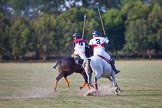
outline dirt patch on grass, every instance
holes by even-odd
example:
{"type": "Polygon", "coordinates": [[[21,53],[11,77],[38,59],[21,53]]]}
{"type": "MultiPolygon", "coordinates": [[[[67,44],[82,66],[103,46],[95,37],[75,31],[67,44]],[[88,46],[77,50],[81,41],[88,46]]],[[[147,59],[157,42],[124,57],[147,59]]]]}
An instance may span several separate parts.
{"type": "Polygon", "coordinates": [[[104,96],[113,95],[114,93],[114,88],[109,86],[110,85],[104,86],[106,85],[101,85],[100,87],[99,85],[99,90],[97,91],[93,88],[85,93],[84,96],[104,96]]]}

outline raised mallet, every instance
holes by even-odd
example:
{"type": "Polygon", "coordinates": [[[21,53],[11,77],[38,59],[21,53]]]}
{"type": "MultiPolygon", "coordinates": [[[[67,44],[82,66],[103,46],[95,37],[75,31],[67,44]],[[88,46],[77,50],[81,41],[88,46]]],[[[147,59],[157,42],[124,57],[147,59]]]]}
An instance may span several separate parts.
{"type": "Polygon", "coordinates": [[[105,29],[103,23],[103,22],[100,11],[99,7],[99,3],[94,4],[96,5],[100,19],[100,20],[102,27],[102,29],[105,36],[106,34],[105,29]]]}
{"type": "Polygon", "coordinates": [[[84,37],[84,35],[86,23],[86,13],[84,16],[84,21],[82,33],[82,40],[84,37]]]}

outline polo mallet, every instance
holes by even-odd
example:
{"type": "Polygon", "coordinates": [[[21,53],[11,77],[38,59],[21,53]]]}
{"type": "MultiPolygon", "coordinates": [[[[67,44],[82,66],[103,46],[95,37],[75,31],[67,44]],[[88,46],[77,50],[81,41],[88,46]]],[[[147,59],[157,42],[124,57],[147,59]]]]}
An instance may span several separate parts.
{"type": "Polygon", "coordinates": [[[102,29],[105,36],[106,34],[105,29],[103,23],[103,22],[100,11],[99,7],[99,3],[94,4],[96,5],[100,19],[100,20],[102,27],[102,29]]]}
{"type": "Polygon", "coordinates": [[[84,15],[84,21],[82,33],[82,39],[84,39],[84,35],[86,23],[86,15],[84,15]]]}

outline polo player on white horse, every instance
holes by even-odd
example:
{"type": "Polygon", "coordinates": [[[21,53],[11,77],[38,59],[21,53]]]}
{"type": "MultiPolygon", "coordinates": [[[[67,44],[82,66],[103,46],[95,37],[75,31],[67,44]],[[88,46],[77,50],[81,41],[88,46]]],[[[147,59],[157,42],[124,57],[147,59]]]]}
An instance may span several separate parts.
{"type": "Polygon", "coordinates": [[[105,43],[108,44],[109,42],[108,38],[106,37],[101,37],[99,32],[97,31],[93,31],[92,34],[93,38],[90,40],[89,45],[92,46],[93,50],[93,55],[95,56],[99,56],[104,59],[110,63],[115,73],[116,74],[120,72],[120,71],[116,69],[114,59],[112,59],[112,58],[105,50],[105,43]]]}

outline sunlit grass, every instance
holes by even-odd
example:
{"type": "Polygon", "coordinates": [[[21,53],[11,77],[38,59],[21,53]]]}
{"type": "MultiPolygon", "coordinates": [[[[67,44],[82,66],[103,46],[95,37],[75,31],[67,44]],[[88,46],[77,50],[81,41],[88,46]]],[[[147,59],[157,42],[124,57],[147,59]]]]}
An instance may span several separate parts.
{"type": "MultiPolygon", "coordinates": [[[[64,80],[60,80],[58,87],[58,92],[56,93],[53,92],[53,83],[58,72],[52,68],[55,63],[0,63],[0,108],[161,108],[162,106],[162,60],[136,60],[124,61],[116,61],[116,65],[122,72],[117,75],[117,81],[119,85],[124,91],[121,96],[117,96],[113,93],[107,96],[95,96],[87,97],[83,96],[87,89],[88,88],[84,88],[80,93],[79,87],[84,80],[80,74],[74,74],[68,77],[70,84],[70,88],[67,90],[64,80]]],[[[100,91],[102,91],[102,86],[112,86],[111,82],[106,79],[100,79],[98,82],[100,91]]]]}

